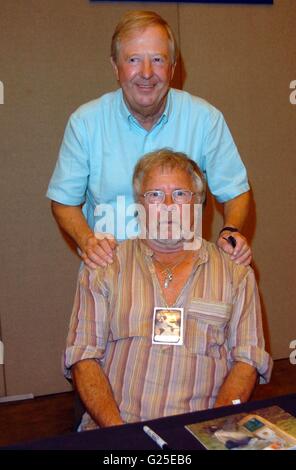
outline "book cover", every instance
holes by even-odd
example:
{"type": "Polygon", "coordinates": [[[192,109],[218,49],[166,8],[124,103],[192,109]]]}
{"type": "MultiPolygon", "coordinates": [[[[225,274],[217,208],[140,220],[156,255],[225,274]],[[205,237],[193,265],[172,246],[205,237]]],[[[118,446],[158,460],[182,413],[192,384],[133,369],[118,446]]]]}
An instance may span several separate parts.
{"type": "Polygon", "coordinates": [[[296,448],[296,418],[277,406],[272,406],[266,408],[258,409],[251,413],[239,413],[216,419],[201,422],[185,426],[185,428],[209,450],[284,450],[296,448]]]}

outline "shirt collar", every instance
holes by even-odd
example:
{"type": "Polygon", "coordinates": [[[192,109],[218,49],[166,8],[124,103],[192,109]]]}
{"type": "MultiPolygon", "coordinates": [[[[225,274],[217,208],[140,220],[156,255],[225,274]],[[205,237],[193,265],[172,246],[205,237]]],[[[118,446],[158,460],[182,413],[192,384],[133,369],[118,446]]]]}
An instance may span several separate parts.
{"type": "MultiPolygon", "coordinates": [[[[208,262],[208,253],[207,242],[203,239],[202,242],[201,247],[200,247],[198,256],[194,264],[194,266],[200,265],[208,262]]],[[[137,241],[139,249],[142,255],[144,255],[148,257],[148,258],[152,258],[153,254],[154,254],[153,250],[144,243],[138,237],[137,241]]]]}
{"type": "MultiPolygon", "coordinates": [[[[142,127],[137,120],[133,115],[127,106],[124,99],[123,94],[122,88],[120,88],[119,91],[119,100],[120,98],[119,106],[120,112],[123,118],[128,121],[129,125],[135,124],[136,125],[141,128],[143,128],[142,127]]],[[[171,113],[172,106],[172,102],[171,91],[170,89],[167,95],[166,103],[164,111],[158,120],[154,125],[152,129],[162,123],[165,124],[168,120],[171,113]]]]}

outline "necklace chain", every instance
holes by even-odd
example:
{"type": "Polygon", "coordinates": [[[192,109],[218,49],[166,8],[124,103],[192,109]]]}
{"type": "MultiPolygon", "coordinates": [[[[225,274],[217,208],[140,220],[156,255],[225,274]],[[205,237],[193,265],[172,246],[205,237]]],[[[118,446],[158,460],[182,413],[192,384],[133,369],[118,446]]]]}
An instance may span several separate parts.
{"type": "MultiPolygon", "coordinates": [[[[164,268],[161,272],[161,274],[165,273],[166,274],[164,282],[164,287],[166,290],[169,286],[170,282],[172,282],[173,278],[173,270],[182,263],[185,259],[187,255],[186,253],[185,255],[180,261],[176,263],[172,266],[168,266],[164,268]]],[[[154,260],[162,267],[164,267],[164,265],[157,260],[154,260]]]]}

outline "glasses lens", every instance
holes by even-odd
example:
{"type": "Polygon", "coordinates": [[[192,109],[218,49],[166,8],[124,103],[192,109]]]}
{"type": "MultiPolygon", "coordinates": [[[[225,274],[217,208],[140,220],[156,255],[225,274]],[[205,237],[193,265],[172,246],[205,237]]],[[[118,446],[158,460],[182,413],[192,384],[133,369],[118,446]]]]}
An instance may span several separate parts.
{"type": "Polygon", "coordinates": [[[191,191],[187,190],[174,190],[172,194],[174,202],[180,204],[185,204],[190,202],[192,197],[192,195],[191,191]]]}
{"type": "Polygon", "coordinates": [[[164,192],[162,191],[149,191],[145,193],[145,197],[146,201],[150,204],[159,204],[163,202],[164,198],[164,192]]]}
{"type": "MultiPolygon", "coordinates": [[[[173,201],[178,204],[185,204],[190,202],[192,198],[192,192],[188,190],[185,190],[180,189],[172,191],[172,195],[173,201]]],[[[154,190],[156,191],[147,191],[144,195],[145,199],[148,204],[160,204],[164,201],[165,197],[165,193],[163,191],[159,190],[154,190]]]]}

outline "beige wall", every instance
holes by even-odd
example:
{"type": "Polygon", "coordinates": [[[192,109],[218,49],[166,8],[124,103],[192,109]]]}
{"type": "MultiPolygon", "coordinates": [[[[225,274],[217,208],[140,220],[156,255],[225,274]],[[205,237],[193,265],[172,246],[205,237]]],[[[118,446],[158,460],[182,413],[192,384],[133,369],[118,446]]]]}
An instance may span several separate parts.
{"type": "MultiPolygon", "coordinates": [[[[0,79],[4,84],[5,103],[0,108],[1,176],[1,278],[0,315],[5,352],[6,391],[10,395],[29,393],[44,394],[65,390],[69,387],[60,372],[60,358],[69,319],[79,261],[66,245],[51,218],[48,203],[44,195],[53,168],[67,118],[78,105],[116,87],[108,60],[110,40],[114,26],[124,10],[146,5],[114,3],[91,4],[86,0],[20,0],[16,2],[2,0],[0,10],[0,79]]],[[[275,0],[274,7],[216,6],[165,4],[149,4],[149,8],[159,11],[173,26],[180,41],[186,72],[183,76],[185,89],[207,99],[223,111],[248,168],[256,202],[249,221],[249,232],[252,236],[256,264],[274,357],[287,357],[289,342],[296,337],[293,290],[295,252],[293,244],[295,203],[295,108],[289,102],[289,83],[296,78],[295,40],[296,0],[275,0]]],[[[212,234],[217,230],[220,220],[211,203],[207,210],[207,220],[213,219],[212,234]]],[[[0,394],[4,392],[0,376],[0,394]]]]}

